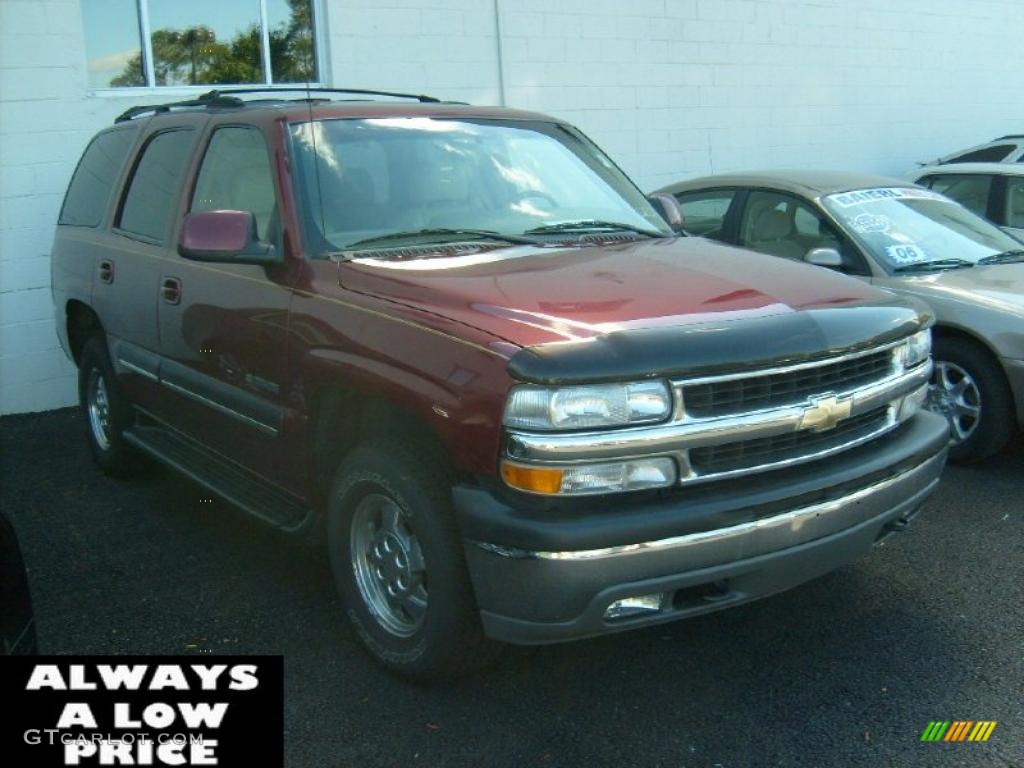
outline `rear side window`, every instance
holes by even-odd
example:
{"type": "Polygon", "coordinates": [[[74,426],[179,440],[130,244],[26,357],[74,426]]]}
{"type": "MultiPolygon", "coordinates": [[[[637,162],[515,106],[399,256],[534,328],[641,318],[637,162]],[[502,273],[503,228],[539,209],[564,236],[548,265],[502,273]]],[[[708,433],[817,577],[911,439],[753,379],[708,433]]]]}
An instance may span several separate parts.
{"type": "Polygon", "coordinates": [[[693,193],[684,193],[676,196],[684,219],[683,225],[688,232],[695,235],[718,239],[722,239],[724,221],[729,210],[735,195],[735,190],[724,191],[693,193]]]}
{"type": "Polygon", "coordinates": [[[1007,145],[1003,144],[986,147],[963,154],[949,159],[946,163],[990,162],[999,162],[1007,158],[1011,152],[1015,149],[1015,145],[1007,145]]]}
{"type": "Polygon", "coordinates": [[[148,142],[136,167],[123,203],[118,225],[121,230],[158,242],[163,241],[169,218],[174,211],[182,176],[187,164],[193,141],[193,131],[189,129],[176,129],[159,133],[148,142]]]}
{"type": "Polygon", "coordinates": [[[134,129],[123,129],[103,133],[95,137],[86,149],[72,177],[58,221],[60,225],[94,227],[100,223],[109,203],[111,191],[136,134],[134,129]]]}

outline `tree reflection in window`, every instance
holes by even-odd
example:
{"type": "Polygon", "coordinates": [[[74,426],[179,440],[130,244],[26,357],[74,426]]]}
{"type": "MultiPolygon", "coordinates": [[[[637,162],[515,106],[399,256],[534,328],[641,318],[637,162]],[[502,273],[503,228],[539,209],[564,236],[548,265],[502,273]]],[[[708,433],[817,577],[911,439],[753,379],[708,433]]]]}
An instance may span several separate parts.
{"type": "MultiPolygon", "coordinates": [[[[160,27],[151,32],[155,86],[262,83],[267,82],[263,71],[261,26],[257,18],[227,39],[219,39],[211,26],[201,24],[184,28],[160,27]]],[[[267,0],[267,17],[271,72],[273,83],[293,83],[314,82],[318,80],[311,0],[267,0]]],[[[140,52],[129,60],[120,74],[110,80],[110,87],[144,86],[139,74],[143,71],[140,52]]]]}

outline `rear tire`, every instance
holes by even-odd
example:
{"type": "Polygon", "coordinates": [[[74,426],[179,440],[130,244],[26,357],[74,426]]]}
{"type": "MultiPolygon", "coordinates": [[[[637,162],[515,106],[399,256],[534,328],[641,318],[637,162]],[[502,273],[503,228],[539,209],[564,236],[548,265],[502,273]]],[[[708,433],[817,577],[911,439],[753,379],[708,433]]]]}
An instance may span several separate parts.
{"type": "Polygon", "coordinates": [[[117,382],[109,357],[104,339],[96,334],[85,343],[79,360],[79,401],[84,419],[87,439],[93,459],[106,475],[123,478],[136,474],[142,466],[141,456],[123,440],[123,431],[133,423],[134,413],[130,403],[117,382]]]}
{"type": "Polygon", "coordinates": [[[941,338],[934,341],[933,354],[935,369],[927,405],[928,409],[946,417],[950,424],[950,460],[964,464],[980,462],[1001,450],[1013,435],[1016,423],[1013,399],[1003,371],[996,360],[985,349],[970,341],[958,338],[941,338]]]}
{"type": "Polygon", "coordinates": [[[429,681],[466,675],[491,662],[500,647],[483,634],[452,509],[450,472],[428,447],[394,440],[359,446],[337,467],[328,502],[327,535],[331,568],[348,616],[372,656],[391,671],[415,680],[429,681]]]}

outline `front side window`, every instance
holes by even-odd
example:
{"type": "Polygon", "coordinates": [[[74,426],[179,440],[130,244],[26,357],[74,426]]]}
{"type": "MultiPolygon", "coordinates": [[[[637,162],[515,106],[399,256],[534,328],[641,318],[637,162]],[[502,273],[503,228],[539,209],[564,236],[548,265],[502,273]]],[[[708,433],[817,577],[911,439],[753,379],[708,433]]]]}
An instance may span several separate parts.
{"type": "Polygon", "coordinates": [[[186,129],[164,131],[149,140],[136,167],[123,202],[118,227],[125,232],[156,242],[163,242],[169,219],[176,208],[182,173],[187,164],[193,141],[193,131],[186,129]]]}
{"type": "Polygon", "coordinates": [[[683,216],[683,225],[687,232],[696,235],[724,241],[724,223],[736,193],[732,189],[722,191],[690,193],[680,193],[676,198],[683,216]]]}
{"type": "Polygon", "coordinates": [[[1024,230],[1024,177],[1007,177],[1006,220],[1006,226],[1024,230]]]}
{"type": "Polygon", "coordinates": [[[274,181],[264,139],[261,132],[253,127],[228,126],[216,130],[213,134],[203,160],[197,179],[190,210],[194,211],[215,210],[238,210],[252,213],[256,221],[258,237],[265,240],[274,240],[277,218],[277,210],[274,181]]]}
{"type": "Polygon", "coordinates": [[[751,191],[743,215],[740,230],[740,244],[763,253],[795,260],[803,260],[809,251],[818,248],[841,249],[841,243],[831,226],[808,205],[788,195],[771,192],[751,191]]]}
{"type": "Polygon", "coordinates": [[[106,131],[94,138],[85,151],[73,175],[58,221],[62,225],[94,227],[99,225],[108,205],[113,186],[137,133],[135,128],[106,131]]]}
{"type": "Polygon", "coordinates": [[[949,174],[929,177],[928,188],[953,199],[980,216],[985,216],[988,210],[990,193],[993,179],[991,175],[971,174],[949,174]]]}
{"type": "Polygon", "coordinates": [[[313,0],[219,0],[215,4],[204,0],[88,0],[82,3],[83,30],[86,42],[88,79],[91,88],[101,88],[239,84],[293,84],[318,81],[313,0]]]}
{"type": "Polygon", "coordinates": [[[618,229],[663,236],[672,232],[636,187],[591,143],[563,126],[551,122],[405,117],[391,118],[325,120],[295,124],[291,127],[300,190],[307,226],[313,228],[322,250],[340,250],[382,243],[417,242],[437,229],[472,229],[521,238],[555,236],[560,233],[618,229]]]}
{"type": "Polygon", "coordinates": [[[953,201],[931,190],[898,187],[865,189],[833,194],[824,198],[825,206],[857,241],[882,264],[892,271],[908,271],[968,267],[988,257],[1021,250],[1021,243],[992,224],[953,201]]]}

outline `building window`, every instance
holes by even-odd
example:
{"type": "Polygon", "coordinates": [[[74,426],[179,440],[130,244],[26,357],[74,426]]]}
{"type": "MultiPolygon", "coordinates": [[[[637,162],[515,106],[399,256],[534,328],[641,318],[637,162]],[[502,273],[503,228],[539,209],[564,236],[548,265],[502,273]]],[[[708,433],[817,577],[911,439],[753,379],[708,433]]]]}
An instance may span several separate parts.
{"type": "Polygon", "coordinates": [[[316,83],[319,79],[313,0],[104,0],[81,0],[88,65],[88,84],[93,89],[133,87],[316,83]]]}

